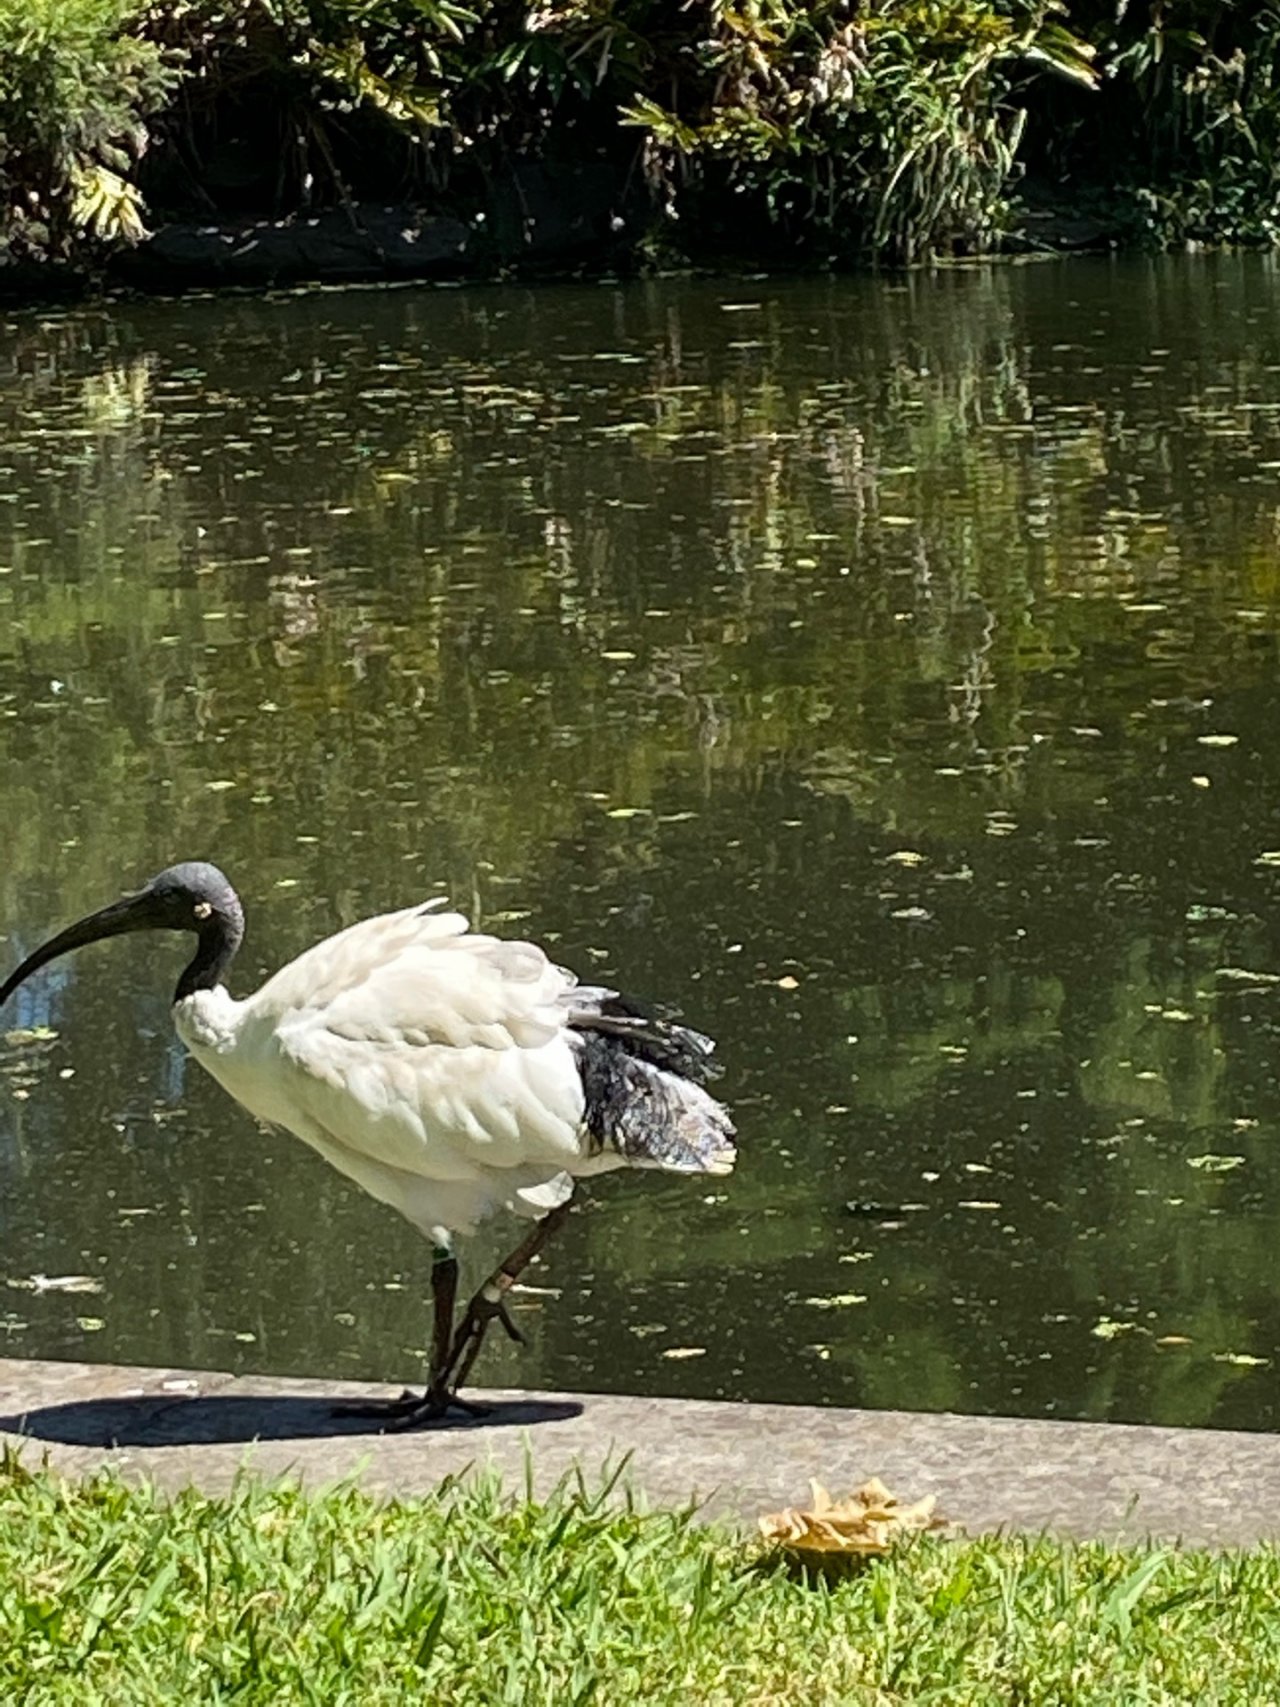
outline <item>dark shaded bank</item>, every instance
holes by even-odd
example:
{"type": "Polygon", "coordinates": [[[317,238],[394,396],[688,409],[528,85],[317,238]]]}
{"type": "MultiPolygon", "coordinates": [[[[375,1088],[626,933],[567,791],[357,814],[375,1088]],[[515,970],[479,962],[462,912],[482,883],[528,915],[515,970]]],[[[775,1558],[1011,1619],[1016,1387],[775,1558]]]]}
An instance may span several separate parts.
{"type": "MultiPolygon", "coordinates": [[[[339,208],[228,220],[174,220],[136,243],[84,264],[75,260],[23,261],[0,269],[0,301],[77,299],[106,288],[162,295],[219,288],[259,289],[309,283],[332,284],[420,281],[458,282],[506,277],[546,278],[641,273],[656,257],[650,237],[654,212],[646,197],[606,166],[548,168],[536,162],[519,162],[495,189],[488,206],[463,217],[411,203],[350,202],[339,208]]],[[[1005,241],[1009,251],[1073,253],[1118,249],[1128,241],[1122,221],[1107,212],[1075,212],[1037,191],[1021,211],[1021,229],[1005,241]]],[[[701,246],[696,260],[736,270],[746,262],[779,271],[805,264],[778,244],[755,248],[747,257],[725,237],[715,248],[701,246]]]]}
{"type": "Polygon", "coordinates": [[[161,224],[135,243],[102,253],[41,259],[29,257],[0,266],[0,301],[76,299],[104,289],[124,288],[150,294],[176,294],[190,289],[265,288],[301,283],[339,284],[420,279],[457,281],[508,276],[568,276],[582,272],[630,272],[640,268],[649,208],[645,196],[606,165],[548,167],[536,161],[519,161],[493,187],[484,204],[460,216],[414,202],[349,201],[338,207],[226,218],[178,219],[161,224]]]}
{"type": "Polygon", "coordinates": [[[108,280],[149,292],[224,286],[260,287],[310,281],[337,283],[491,277],[516,270],[531,274],[632,267],[645,229],[646,205],[608,165],[547,167],[535,161],[521,161],[495,183],[484,204],[461,216],[411,203],[352,202],[319,211],[221,221],[174,221],[133,247],[112,255],[105,270],[108,280]]]}
{"type": "MultiPolygon", "coordinates": [[[[293,285],[468,281],[511,277],[556,279],[641,273],[650,265],[644,246],[622,240],[611,216],[600,220],[597,199],[574,186],[544,221],[535,221],[527,242],[496,243],[481,226],[409,205],[354,204],[341,210],[223,223],[175,222],[90,268],[71,261],[18,263],[0,270],[0,303],[75,301],[119,289],[160,296],[209,289],[268,289],[293,285]]],[[[1050,208],[1037,210],[1028,220],[1028,249],[1066,254],[1107,251],[1123,246],[1123,233],[1114,219],[1050,208]]],[[[732,272],[740,269],[744,258],[724,249],[710,262],[732,272]]],[[[773,272],[791,270],[794,260],[775,252],[766,261],[773,272]]]]}
{"type": "MultiPolygon", "coordinates": [[[[485,219],[464,220],[411,205],[356,204],[319,213],[221,223],[173,222],[135,246],[112,255],[101,270],[84,270],[69,264],[31,264],[0,273],[0,297],[34,298],[84,295],[102,287],[123,287],[145,293],[174,294],[195,288],[264,288],[307,283],[343,284],[411,281],[463,281],[506,276],[557,277],[643,271],[647,261],[640,213],[609,193],[614,187],[609,175],[584,171],[551,174],[533,166],[513,177],[510,193],[513,215],[518,204],[521,227],[496,234],[485,219]]],[[[1104,213],[1075,212],[1040,199],[1027,207],[1019,249],[1064,254],[1110,251],[1125,245],[1125,234],[1119,220],[1104,213]]],[[[740,265],[743,258],[726,247],[715,258],[726,266],[740,265]]],[[[774,271],[795,264],[778,250],[767,257],[774,271]]]]}

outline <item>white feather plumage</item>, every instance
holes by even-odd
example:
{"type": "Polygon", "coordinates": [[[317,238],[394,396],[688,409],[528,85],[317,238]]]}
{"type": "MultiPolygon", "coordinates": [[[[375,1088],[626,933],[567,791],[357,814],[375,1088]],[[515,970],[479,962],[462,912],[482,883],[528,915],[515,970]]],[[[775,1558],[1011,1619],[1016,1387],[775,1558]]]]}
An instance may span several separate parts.
{"type": "MultiPolygon", "coordinates": [[[[195,1058],[251,1113],[296,1135],[376,1198],[392,1206],[439,1246],[471,1230],[499,1206],[532,1218],[545,1214],[568,1196],[574,1179],[629,1165],[626,1158],[593,1142],[586,1129],[583,1085],[570,1028],[577,979],[534,945],[473,933],[461,914],[416,907],[362,921],[304,952],[244,1001],[235,1001],[222,986],[192,993],[174,1006],[176,1030],[195,1058]]],[[[713,1106],[705,1092],[689,1084],[681,1089],[713,1106]]]]}

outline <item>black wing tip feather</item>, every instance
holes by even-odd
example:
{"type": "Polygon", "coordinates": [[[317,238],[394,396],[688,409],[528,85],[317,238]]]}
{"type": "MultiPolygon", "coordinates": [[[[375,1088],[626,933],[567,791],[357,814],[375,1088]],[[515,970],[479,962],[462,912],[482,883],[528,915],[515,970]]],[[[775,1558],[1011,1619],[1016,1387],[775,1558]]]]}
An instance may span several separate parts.
{"type": "Polygon", "coordinates": [[[720,1075],[722,1068],[713,1058],[714,1040],[627,997],[603,990],[595,1006],[573,1009],[568,1020],[571,1029],[617,1037],[629,1053],[648,1064],[702,1086],[720,1075]]]}

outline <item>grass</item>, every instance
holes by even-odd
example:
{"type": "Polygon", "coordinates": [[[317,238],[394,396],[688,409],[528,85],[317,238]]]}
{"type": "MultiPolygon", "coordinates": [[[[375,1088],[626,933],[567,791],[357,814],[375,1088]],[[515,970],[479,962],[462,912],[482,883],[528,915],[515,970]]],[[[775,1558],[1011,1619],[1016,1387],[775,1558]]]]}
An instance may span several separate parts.
{"type": "Polygon", "coordinates": [[[426,1500],[379,1502],[347,1485],[315,1494],[245,1480],[224,1500],[187,1492],[170,1499],[106,1476],[77,1485],[5,1460],[0,1479],[0,1700],[36,1707],[54,1703],[291,1702],[367,1707],[412,1700],[452,1707],[569,1707],[575,1703],[935,1703],[1260,1704],[1280,1700],[1280,1552],[1270,1548],[1220,1553],[990,1538],[965,1543],[925,1536],[836,1585],[802,1583],[776,1568],[754,1568],[755,1547],[683,1513],[642,1513],[619,1490],[567,1483],[545,1502],[505,1496],[494,1483],[467,1479],[426,1500]]]}

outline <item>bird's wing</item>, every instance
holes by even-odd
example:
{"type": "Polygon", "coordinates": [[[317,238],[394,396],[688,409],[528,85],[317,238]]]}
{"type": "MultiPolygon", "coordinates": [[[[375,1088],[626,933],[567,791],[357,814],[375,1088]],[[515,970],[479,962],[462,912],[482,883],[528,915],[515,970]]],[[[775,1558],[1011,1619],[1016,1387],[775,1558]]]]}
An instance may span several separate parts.
{"type": "Polygon", "coordinates": [[[465,1179],[489,1171],[548,1164],[562,1168],[584,1150],[582,1081],[566,1033],[569,1011],[564,999],[576,981],[534,945],[473,934],[458,914],[416,908],[366,921],[312,948],[277,974],[251,999],[257,1021],[266,1023],[282,1091],[304,1117],[322,1128],[332,1141],[381,1165],[428,1179],[465,1179]]]}
{"type": "Polygon", "coordinates": [[[464,916],[430,904],[365,920],[320,943],[284,967],[260,989],[253,1001],[282,1019],[304,1012],[316,1012],[335,1035],[379,1039],[413,1047],[434,1043],[459,1048],[472,1044],[491,1048],[534,1047],[553,1038],[566,1024],[565,994],[576,986],[575,975],[555,965],[537,945],[472,933],[464,916]]]}

